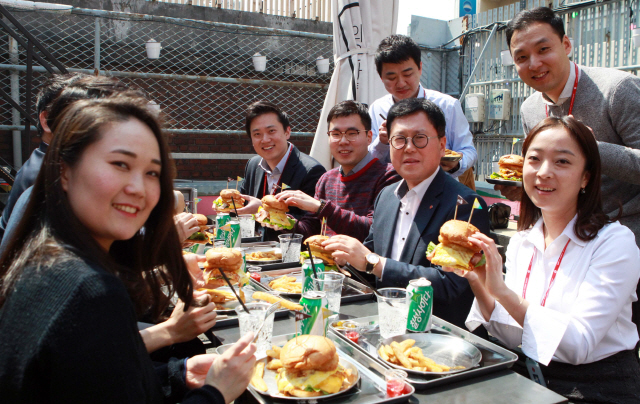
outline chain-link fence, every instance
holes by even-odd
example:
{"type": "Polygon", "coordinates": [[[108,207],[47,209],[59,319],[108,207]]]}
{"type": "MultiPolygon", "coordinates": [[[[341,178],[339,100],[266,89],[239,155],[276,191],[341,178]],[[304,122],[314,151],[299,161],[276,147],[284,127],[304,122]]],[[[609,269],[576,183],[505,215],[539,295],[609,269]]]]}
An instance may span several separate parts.
{"type": "MultiPolygon", "coordinates": [[[[268,100],[278,105],[291,116],[292,130],[302,136],[313,136],[333,67],[332,58],[333,48],[331,35],[282,30],[167,17],[74,8],[70,13],[11,10],[21,24],[45,46],[69,71],[94,72],[114,76],[145,91],[169,117],[168,128],[178,135],[174,140],[186,134],[237,135],[244,133],[244,112],[248,104],[257,100],[268,100]],[[151,40],[161,42],[160,58],[148,59],[144,43],[151,40]],[[266,70],[259,72],[254,69],[252,57],[256,52],[267,57],[266,70]],[[319,74],[316,69],[317,57],[327,58],[331,61],[329,74],[319,74]]],[[[24,106],[26,50],[18,46],[4,33],[0,38],[0,85],[20,98],[20,103],[24,106]]],[[[173,152],[217,152],[215,144],[198,146],[190,140],[186,143],[173,141],[173,152]]],[[[0,108],[0,125],[16,125],[15,114],[6,106],[0,108]]],[[[34,66],[34,84],[38,87],[48,75],[36,62],[34,66]]],[[[248,152],[239,148],[230,153],[248,152]]],[[[228,159],[244,158],[226,155],[228,159]]]]}

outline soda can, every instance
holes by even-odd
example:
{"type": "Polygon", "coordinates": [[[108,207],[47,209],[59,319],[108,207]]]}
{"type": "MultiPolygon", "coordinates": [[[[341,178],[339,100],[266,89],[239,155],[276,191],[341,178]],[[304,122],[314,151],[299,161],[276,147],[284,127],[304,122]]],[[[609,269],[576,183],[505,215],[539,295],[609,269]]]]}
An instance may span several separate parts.
{"type": "Polygon", "coordinates": [[[229,225],[230,229],[227,233],[225,239],[225,246],[228,248],[236,248],[240,247],[241,243],[241,235],[240,224],[238,220],[229,220],[227,224],[229,225]]]}
{"type": "MultiPolygon", "coordinates": [[[[314,274],[312,267],[311,261],[312,260],[308,259],[303,262],[302,270],[304,275],[304,279],[303,283],[302,292],[303,293],[314,290],[314,283],[312,277],[314,274]]],[[[321,260],[315,258],[314,265],[317,274],[324,274],[325,269],[324,264],[321,260]]],[[[320,275],[320,276],[322,280],[322,275],[320,275]]]]}
{"type": "Polygon", "coordinates": [[[410,280],[407,289],[407,303],[408,307],[407,330],[415,332],[421,332],[430,331],[432,324],[433,296],[433,288],[430,281],[425,278],[410,280]]]}
{"type": "Polygon", "coordinates": [[[328,318],[325,321],[322,310],[324,308],[328,308],[328,303],[325,292],[317,291],[308,291],[310,292],[303,293],[300,302],[303,307],[302,312],[310,316],[309,318],[305,318],[300,321],[301,326],[300,335],[326,335],[328,323],[328,318]]]}
{"type": "Polygon", "coordinates": [[[231,219],[229,214],[227,213],[218,213],[216,216],[216,239],[220,239],[225,240],[228,232],[224,230],[220,229],[227,224],[230,220],[231,219]]]}

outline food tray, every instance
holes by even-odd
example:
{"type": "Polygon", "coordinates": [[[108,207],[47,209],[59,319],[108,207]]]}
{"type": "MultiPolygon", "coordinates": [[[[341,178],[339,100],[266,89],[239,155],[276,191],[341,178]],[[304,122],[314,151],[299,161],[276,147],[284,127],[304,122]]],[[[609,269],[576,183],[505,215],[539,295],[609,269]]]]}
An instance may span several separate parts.
{"type": "MultiPolygon", "coordinates": [[[[371,300],[375,297],[373,291],[368,287],[346,276],[343,283],[341,303],[346,303],[367,300],[371,300]]],[[[261,271],[261,286],[270,291],[274,291],[267,285],[270,281],[283,275],[294,276],[298,279],[297,281],[302,283],[303,275],[300,271],[302,267],[298,267],[290,270],[272,271],[261,271]]],[[[301,294],[274,292],[290,299],[288,300],[298,300],[301,298],[301,294]]]]}
{"type": "Polygon", "coordinates": [[[461,155],[459,156],[445,156],[441,157],[441,161],[448,162],[457,162],[461,160],[463,156],[461,155]]]}
{"type": "MultiPolygon", "coordinates": [[[[433,325],[431,333],[453,336],[464,339],[480,350],[482,358],[477,367],[463,372],[444,375],[422,376],[413,373],[409,374],[407,381],[418,389],[426,389],[444,385],[490,373],[503,369],[510,368],[517,359],[517,354],[472,334],[437,317],[433,316],[433,325]]],[[[348,339],[343,333],[330,327],[331,333],[337,336],[336,342],[343,350],[345,346],[351,347],[353,352],[358,352],[368,357],[387,370],[393,367],[379,357],[377,351],[381,341],[377,325],[378,321],[378,315],[366,317],[349,319],[359,324],[368,325],[371,330],[361,335],[357,344],[348,339]]]]}
{"type": "MultiPolygon", "coordinates": [[[[221,315],[226,315],[227,317],[216,321],[216,323],[213,328],[214,329],[221,327],[238,325],[238,319],[234,308],[230,308],[230,310],[217,310],[217,313],[221,315]]],[[[254,300],[249,295],[256,291],[268,291],[267,289],[263,288],[261,284],[251,279],[249,285],[244,287],[246,300],[250,302],[254,300]]],[[[274,318],[288,317],[290,311],[286,309],[279,309],[274,314],[274,318]]],[[[226,303],[224,304],[233,303],[236,307],[239,303],[236,301],[226,303]]],[[[233,286],[235,287],[237,292],[237,286],[233,286]]],[[[284,298],[287,300],[293,300],[284,298]]]]}
{"type": "Polygon", "coordinates": [[[489,177],[485,177],[485,181],[490,184],[499,185],[522,187],[522,182],[520,181],[516,181],[497,179],[493,179],[489,177]]]}
{"type": "MultiPolygon", "coordinates": [[[[326,336],[334,341],[341,360],[346,362],[357,369],[361,380],[352,388],[333,397],[328,397],[296,398],[298,399],[273,397],[262,395],[251,388],[247,389],[253,397],[261,404],[284,403],[294,401],[301,404],[325,403],[338,402],[356,404],[370,404],[385,403],[392,404],[404,402],[410,398],[415,391],[414,387],[407,383],[403,395],[391,398],[386,396],[386,384],[383,373],[386,369],[370,359],[368,355],[363,354],[347,345],[343,345],[339,337],[331,333],[326,336]]],[[[273,336],[272,345],[282,346],[289,340],[293,338],[295,334],[273,336]]],[[[218,353],[223,352],[230,345],[224,345],[217,348],[218,353]]]]}

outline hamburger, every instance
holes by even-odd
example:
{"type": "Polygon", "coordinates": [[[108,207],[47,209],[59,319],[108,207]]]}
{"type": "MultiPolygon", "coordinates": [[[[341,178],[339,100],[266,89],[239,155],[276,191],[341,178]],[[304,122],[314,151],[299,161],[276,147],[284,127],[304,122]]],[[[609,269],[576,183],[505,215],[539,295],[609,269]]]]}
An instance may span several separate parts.
{"type": "Polygon", "coordinates": [[[313,257],[322,260],[326,265],[335,266],[335,262],[332,256],[332,252],[325,249],[322,245],[322,243],[330,238],[328,236],[320,235],[315,235],[308,238],[304,241],[304,244],[309,246],[313,257]]]}
{"type": "Polygon", "coordinates": [[[247,276],[242,269],[243,261],[241,252],[231,248],[217,247],[211,249],[206,252],[206,262],[204,265],[204,271],[203,276],[206,283],[204,287],[207,289],[215,289],[227,285],[221,273],[223,271],[232,284],[244,284],[248,281],[247,276]]]}
{"type": "Polygon", "coordinates": [[[499,164],[499,173],[493,173],[489,178],[496,179],[500,179],[514,181],[522,181],[523,167],[524,160],[522,156],[511,154],[500,157],[499,164]]]}
{"type": "Polygon", "coordinates": [[[289,211],[288,206],[285,202],[280,201],[272,195],[268,195],[261,198],[262,206],[259,208],[255,218],[256,221],[289,230],[293,228],[295,220],[288,218],[286,214],[289,211]]]}
{"type": "Polygon", "coordinates": [[[205,244],[209,242],[209,238],[205,232],[208,228],[208,218],[201,214],[194,214],[194,216],[197,221],[199,228],[200,229],[188,237],[186,241],[195,244],[205,244]]]}
{"type": "Polygon", "coordinates": [[[468,241],[469,236],[480,231],[477,227],[464,221],[456,220],[449,220],[441,227],[438,239],[440,243],[437,245],[431,242],[428,247],[427,252],[427,257],[433,264],[445,267],[450,267],[468,271],[473,270],[475,266],[480,266],[484,264],[484,256],[476,265],[472,265],[471,261],[475,254],[479,254],[482,250],[477,246],[468,241]]]}
{"type": "Polygon", "coordinates": [[[305,397],[314,397],[336,393],[341,390],[347,376],[345,369],[339,363],[339,358],[334,343],[326,337],[315,335],[301,335],[287,342],[281,350],[280,357],[283,366],[283,370],[276,377],[279,392],[286,396],[305,397]]]}
{"type": "Polygon", "coordinates": [[[234,210],[234,203],[236,208],[244,207],[245,199],[241,196],[240,192],[234,189],[225,189],[220,192],[220,196],[213,202],[213,207],[217,212],[224,213],[228,213],[234,210]]]}

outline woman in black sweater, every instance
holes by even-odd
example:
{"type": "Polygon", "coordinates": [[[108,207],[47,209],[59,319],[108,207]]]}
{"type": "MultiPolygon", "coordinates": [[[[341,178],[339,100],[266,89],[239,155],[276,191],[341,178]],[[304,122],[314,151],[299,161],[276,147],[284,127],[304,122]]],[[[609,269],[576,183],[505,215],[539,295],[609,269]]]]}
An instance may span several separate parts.
{"type": "Polygon", "coordinates": [[[137,316],[151,308],[156,315],[164,310],[161,286],[165,285],[189,306],[193,292],[190,278],[180,251],[180,243],[173,222],[172,163],[158,122],[146,107],[147,100],[127,94],[107,99],[79,101],[71,105],[60,114],[53,126],[54,138],[35,184],[27,210],[14,236],[0,260],[0,398],[7,403],[57,402],[74,403],[147,403],[180,401],[184,403],[229,403],[246,389],[255,360],[251,335],[246,335],[224,356],[204,355],[155,367],[150,360],[136,325],[137,316]]]}

